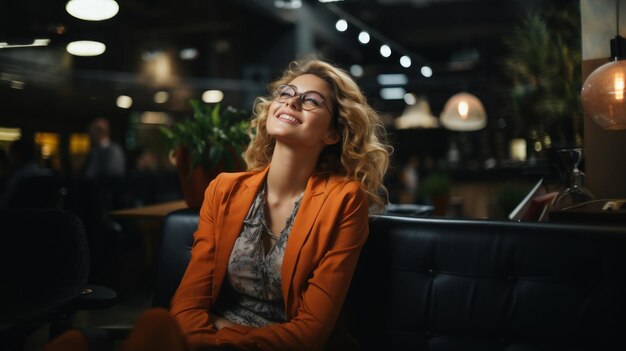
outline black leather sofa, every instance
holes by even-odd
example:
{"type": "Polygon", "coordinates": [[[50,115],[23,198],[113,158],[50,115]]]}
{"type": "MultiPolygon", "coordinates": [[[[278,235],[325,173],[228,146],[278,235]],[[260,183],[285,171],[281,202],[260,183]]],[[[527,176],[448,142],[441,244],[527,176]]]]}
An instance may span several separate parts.
{"type": "Polygon", "coordinates": [[[626,350],[626,228],[489,221],[390,217],[384,216],[370,222],[370,237],[362,253],[352,286],[348,303],[355,335],[365,350],[626,350]]]}
{"type": "MultiPolygon", "coordinates": [[[[626,228],[472,220],[439,219],[380,216],[371,218],[369,239],[363,250],[344,309],[344,319],[363,350],[626,350],[626,228]]],[[[158,281],[155,291],[155,305],[167,307],[188,260],[197,218],[195,211],[184,210],[172,213],[166,218],[158,281]]]]}

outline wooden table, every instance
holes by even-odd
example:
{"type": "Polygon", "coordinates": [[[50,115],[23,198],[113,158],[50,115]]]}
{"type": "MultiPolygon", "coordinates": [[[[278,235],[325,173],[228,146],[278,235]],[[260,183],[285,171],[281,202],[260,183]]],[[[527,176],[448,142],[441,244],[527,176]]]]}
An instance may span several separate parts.
{"type": "Polygon", "coordinates": [[[184,200],[177,200],[150,205],[142,207],[123,209],[121,209],[110,212],[110,214],[113,218],[117,218],[152,219],[161,220],[169,213],[176,210],[188,208],[188,207],[184,200]]]}
{"type": "Polygon", "coordinates": [[[122,209],[116,210],[109,213],[112,218],[122,223],[127,222],[130,226],[135,228],[136,232],[143,237],[144,253],[144,263],[148,266],[152,266],[154,259],[156,250],[158,249],[163,220],[167,214],[176,210],[188,208],[184,200],[174,200],[176,201],[163,202],[142,207],[122,209]]]}

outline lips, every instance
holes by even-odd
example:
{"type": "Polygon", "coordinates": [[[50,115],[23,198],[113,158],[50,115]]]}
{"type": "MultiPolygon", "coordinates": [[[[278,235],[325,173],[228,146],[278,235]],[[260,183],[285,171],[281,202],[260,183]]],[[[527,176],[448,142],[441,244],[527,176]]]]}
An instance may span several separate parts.
{"type": "Polygon", "coordinates": [[[277,118],[282,121],[293,124],[302,124],[302,122],[298,119],[293,116],[286,113],[282,113],[277,115],[277,118]]]}

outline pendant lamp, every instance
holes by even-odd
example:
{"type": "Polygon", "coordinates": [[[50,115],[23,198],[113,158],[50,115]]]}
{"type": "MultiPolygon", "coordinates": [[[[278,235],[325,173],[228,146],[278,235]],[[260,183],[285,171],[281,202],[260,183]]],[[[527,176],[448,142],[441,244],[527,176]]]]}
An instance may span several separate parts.
{"type": "Polygon", "coordinates": [[[440,117],[440,124],[447,129],[455,131],[474,131],[479,130],[485,127],[487,118],[485,110],[480,100],[475,96],[469,93],[461,92],[451,97],[446,103],[440,117]]]}
{"type": "Polygon", "coordinates": [[[113,17],[119,12],[119,6],[116,1],[112,0],[70,0],[66,5],[66,11],[71,15],[79,19],[90,21],[102,21],[113,17]]]}
{"type": "Polygon", "coordinates": [[[610,39],[612,62],[602,65],[590,74],[583,84],[581,92],[581,98],[584,114],[590,118],[603,128],[609,130],[621,130],[626,129],[626,102],[625,98],[626,82],[626,40],[619,35],[619,7],[620,1],[616,0],[616,21],[617,33],[614,39],[610,39]]]}
{"type": "Polygon", "coordinates": [[[435,128],[439,127],[437,117],[433,116],[428,102],[427,100],[419,98],[415,104],[411,105],[407,105],[402,115],[395,120],[395,127],[398,129],[421,128],[435,128]]]}

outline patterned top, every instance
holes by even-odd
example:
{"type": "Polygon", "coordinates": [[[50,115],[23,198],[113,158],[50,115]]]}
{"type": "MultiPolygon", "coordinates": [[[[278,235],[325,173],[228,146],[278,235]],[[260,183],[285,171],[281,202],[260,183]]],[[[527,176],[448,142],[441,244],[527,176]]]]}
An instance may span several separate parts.
{"type": "Polygon", "coordinates": [[[229,260],[227,277],[223,288],[227,290],[221,295],[227,297],[215,306],[215,312],[234,323],[254,327],[259,327],[274,323],[286,322],[286,318],[281,288],[281,270],[283,258],[288,237],[302,198],[302,193],[297,200],[284,228],[278,236],[272,234],[266,223],[265,208],[265,184],[256,197],[243,223],[243,230],[235,243],[229,260]],[[266,233],[277,239],[272,248],[266,253],[262,238],[266,233]]]}

